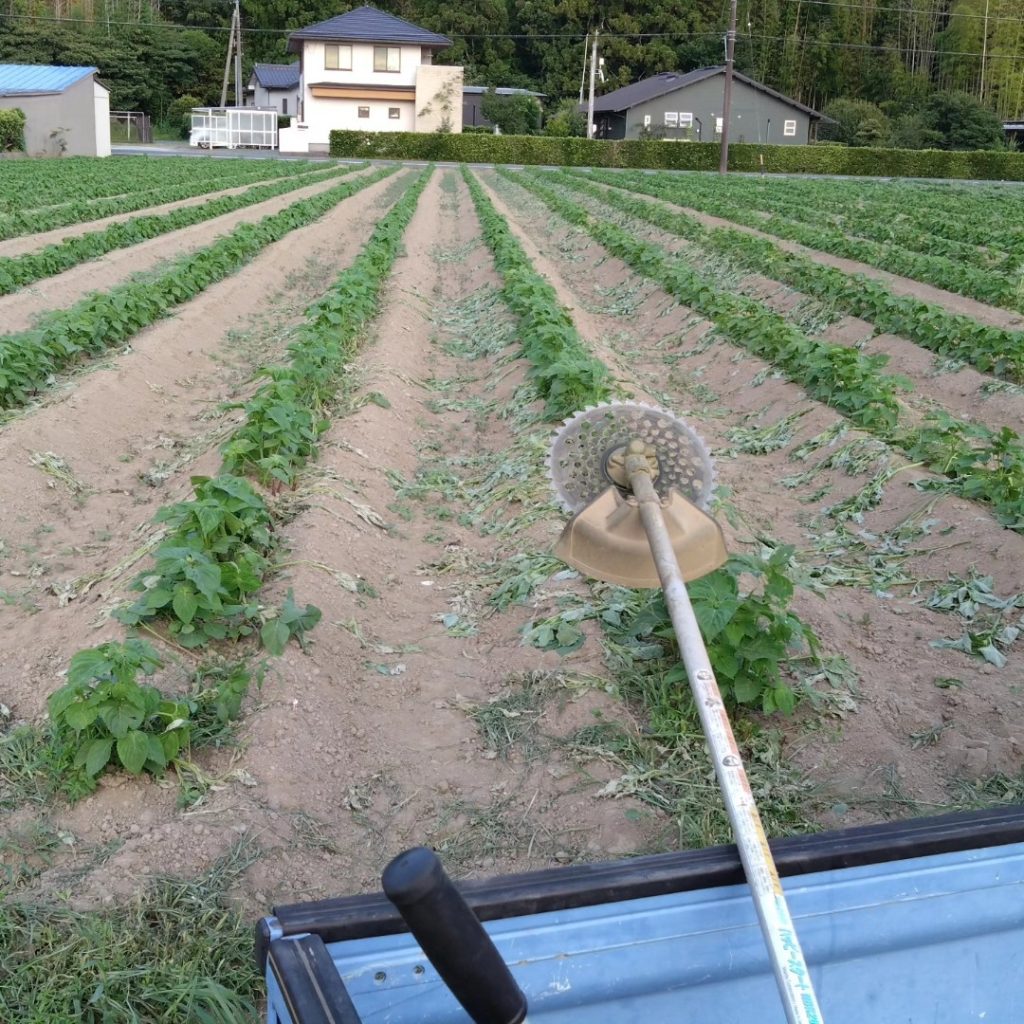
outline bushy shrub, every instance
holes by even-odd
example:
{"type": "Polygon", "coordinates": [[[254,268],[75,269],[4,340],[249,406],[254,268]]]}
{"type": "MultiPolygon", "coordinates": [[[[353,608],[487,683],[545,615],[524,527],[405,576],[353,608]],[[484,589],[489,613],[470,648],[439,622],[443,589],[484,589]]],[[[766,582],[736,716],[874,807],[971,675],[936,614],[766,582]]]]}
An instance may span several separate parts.
{"type": "Polygon", "coordinates": [[[930,96],[925,107],[925,113],[929,126],[941,136],[940,148],[952,150],[996,150],[1005,148],[1005,144],[1001,121],[995,113],[974,96],[960,92],[940,92],[930,96]]]}
{"type": "MultiPolygon", "coordinates": [[[[331,131],[331,155],[336,157],[508,164],[696,170],[717,170],[719,161],[718,143],[681,144],[657,140],[599,140],[534,136],[346,131],[331,131]]],[[[832,145],[772,145],[734,144],[730,146],[729,168],[739,171],[775,173],[807,173],[866,176],[1024,180],[1024,154],[991,150],[974,151],[910,150],[832,145]]]]}
{"type": "Polygon", "coordinates": [[[533,132],[539,125],[541,110],[539,102],[535,97],[525,94],[500,95],[489,89],[482,97],[480,109],[483,117],[493,124],[498,126],[503,134],[516,135],[524,135],[533,132]]]}
{"type": "Polygon", "coordinates": [[[24,129],[26,120],[24,112],[19,108],[0,109],[0,152],[17,151],[25,151],[24,129]]]}
{"type": "Polygon", "coordinates": [[[186,94],[176,99],[168,106],[166,118],[169,126],[173,129],[177,129],[183,139],[188,139],[191,131],[191,109],[202,105],[201,100],[193,95],[186,94]]]}
{"type": "Polygon", "coordinates": [[[828,103],[823,112],[829,120],[823,121],[819,129],[819,135],[823,140],[840,142],[850,146],[885,146],[891,141],[892,125],[889,119],[877,105],[863,100],[840,98],[828,103]]]}
{"type": "Polygon", "coordinates": [[[561,102],[547,118],[544,125],[543,134],[547,136],[558,137],[586,137],[586,115],[578,109],[579,105],[576,100],[569,98],[561,102]]]}

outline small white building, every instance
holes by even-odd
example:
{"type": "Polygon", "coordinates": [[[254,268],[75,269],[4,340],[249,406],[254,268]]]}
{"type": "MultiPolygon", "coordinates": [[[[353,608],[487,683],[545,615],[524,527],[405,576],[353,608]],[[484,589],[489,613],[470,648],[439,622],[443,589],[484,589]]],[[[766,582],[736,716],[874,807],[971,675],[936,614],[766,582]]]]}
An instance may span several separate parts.
{"type": "Polygon", "coordinates": [[[94,79],[99,69],[92,67],[0,64],[0,108],[20,108],[26,116],[25,133],[26,152],[30,155],[109,156],[111,152],[110,135],[109,91],[94,79]]]}
{"type": "Polygon", "coordinates": [[[330,130],[339,129],[375,131],[462,131],[463,68],[433,64],[433,54],[451,45],[450,39],[366,5],[339,16],[292,33],[288,41],[288,52],[299,53],[300,83],[299,111],[291,126],[280,131],[281,152],[304,153],[328,153],[330,130]]]}
{"type": "Polygon", "coordinates": [[[274,108],[283,116],[297,116],[299,109],[300,83],[300,70],[298,62],[286,65],[276,64],[256,63],[247,86],[245,98],[245,105],[261,108],[274,108]]]}

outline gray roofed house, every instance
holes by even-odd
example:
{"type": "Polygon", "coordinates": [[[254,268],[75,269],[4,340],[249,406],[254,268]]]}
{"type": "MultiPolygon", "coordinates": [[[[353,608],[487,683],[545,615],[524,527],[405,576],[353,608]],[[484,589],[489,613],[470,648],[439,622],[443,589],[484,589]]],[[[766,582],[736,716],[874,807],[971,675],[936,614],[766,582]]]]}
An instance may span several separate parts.
{"type": "Polygon", "coordinates": [[[298,113],[298,103],[300,92],[300,64],[296,62],[288,65],[260,63],[255,64],[246,89],[246,105],[257,107],[277,109],[279,114],[290,116],[298,113]]]}
{"type": "MultiPolygon", "coordinates": [[[[721,132],[725,66],[713,66],[686,72],[664,72],[595,98],[596,137],[610,139],[637,138],[645,135],[683,141],[717,141],[721,132]]],[[[818,112],[735,70],[729,135],[732,142],[768,142],[782,144],[805,144],[813,139],[817,123],[824,117],[818,112]]]]}
{"type": "Polygon", "coordinates": [[[453,44],[448,38],[415,25],[403,19],[369,6],[363,6],[338,16],[291,33],[288,38],[288,52],[300,53],[302,40],[322,40],[334,42],[364,42],[406,44],[438,49],[449,47],[453,44]]]}
{"type": "Polygon", "coordinates": [[[300,75],[299,63],[286,64],[288,65],[255,63],[253,70],[253,77],[259,85],[266,89],[290,89],[298,86],[300,75]]]}

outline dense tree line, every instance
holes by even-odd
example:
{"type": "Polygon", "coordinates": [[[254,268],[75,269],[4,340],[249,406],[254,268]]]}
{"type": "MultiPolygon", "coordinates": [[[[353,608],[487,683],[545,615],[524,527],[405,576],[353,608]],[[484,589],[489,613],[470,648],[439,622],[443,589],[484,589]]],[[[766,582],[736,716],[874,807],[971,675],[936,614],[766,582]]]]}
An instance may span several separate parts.
{"type": "MultiPolygon", "coordinates": [[[[963,92],[974,96],[1005,118],[1024,115],[1024,4],[1019,0],[740,0],[736,67],[819,110],[839,97],[878,104],[886,117],[895,120],[923,112],[935,92],[963,92]]],[[[556,101],[579,93],[585,36],[600,27],[606,91],[664,70],[684,70],[722,62],[725,2],[714,0],[376,0],[379,7],[454,38],[454,45],[440,60],[466,65],[468,82],[532,87],[556,101]]],[[[2,0],[0,19],[0,61],[97,64],[112,90],[114,107],[146,110],[160,117],[173,98],[187,92],[214,101],[218,97],[231,0],[2,0]]],[[[242,0],[247,69],[253,60],[287,60],[285,32],[344,12],[358,4],[336,0],[242,0]]]]}

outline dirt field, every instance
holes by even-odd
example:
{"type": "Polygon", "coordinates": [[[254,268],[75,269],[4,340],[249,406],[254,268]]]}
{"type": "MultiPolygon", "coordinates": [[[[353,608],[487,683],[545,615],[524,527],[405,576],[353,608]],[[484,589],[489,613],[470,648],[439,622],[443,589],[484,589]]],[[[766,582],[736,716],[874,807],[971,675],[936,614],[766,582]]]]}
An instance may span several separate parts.
{"type": "MultiPolygon", "coordinates": [[[[423,194],[357,367],[355,397],[335,409],[320,459],[275,504],[288,545],[269,595],[314,603],[324,612],[305,652],[293,644],[250,696],[233,745],[195,752],[185,783],[202,794],[181,807],[181,780],[104,775],[98,792],[77,803],[18,806],[3,825],[10,835],[34,826],[69,838],[26,873],[19,897],[30,900],[68,889],[77,908],[120,903],[159,873],[199,873],[243,835],[261,851],[233,890],[242,913],[254,918],[273,904],[373,888],[389,856],[416,842],[435,846],[457,874],[488,874],[672,848],[696,835],[720,835],[711,771],[694,757],[685,785],[695,821],[680,820],[681,796],[631,753],[586,739],[610,723],[641,745],[648,725],[641,710],[619,695],[617,669],[592,622],[583,647],[564,658],[524,642],[524,630],[591,588],[547,556],[566,518],[550,499],[543,461],[552,424],[537,423],[509,312],[465,186],[455,171],[437,171],[423,194]],[[502,587],[523,586],[527,599],[502,607],[492,596],[502,587]]],[[[1013,651],[1004,669],[931,642],[961,635],[963,622],[924,603],[947,578],[990,577],[998,596],[1024,592],[1024,537],[1002,528],[980,504],[913,488],[927,474],[843,421],[762,362],[722,341],[701,318],[643,280],[517,187],[485,172],[480,178],[540,273],[552,283],[589,347],[612,368],[621,392],[685,415],[712,446],[722,487],[718,512],[734,550],[755,550],[767,540],[794,545],[803,581],[793,607],[818,632],[827,668],[800,676],[814,693],[791,718],[751,719],[764,732],[753,774],[765,800],[807,827],[847,825],[985,801],[1020,773],[1024,726],[1024,679],[1013,651]]],[[[72,652],[123,633],[110,618],[158,535],[149,521],[159,506],[188,495],[190,475],[216,470],[218,445],[238,415],[219,406],[252,390],[252,369],[280,355],[305,308],[351,260],[402,184],[388,178],[268,248],[250,265],[136,337],[129,348],[63,381],[36,406],[0,428],[0,629],[9,655],[0,671],[0,695],[12,722],[39,722],[72,652]],[[32,462],[36,453],[53,453],[67,470],[55,476],[32,462]]],[[[290,195],[88,264],[0,301],[0,317],[13,324],[199,245],[235,223],[287,205],[290,195]]],[[[869,341],[915,383],[913,402],[1020,428],[1024,398],[1011,392],[982,394],[983,376],[968,369],[937,376],[930,357],[904,339],[886,336],[869,341]]],[[[762,278],[730,281],[834,340],[853,345],[871,336],[870,324],[824,315],[803,297],[762,278]]],[[[173,691],[196,666],[188,652],[168,650],[175,664],[157,683],[173,691]]],[[[958,297],[949,307],[997,322],[1008,315],[958,297]]],[[[702,257],[651,229],[637,229],[689,260],[702,257]]],[[[906,291],[947,302],[909,281],[906,291]]]]}

